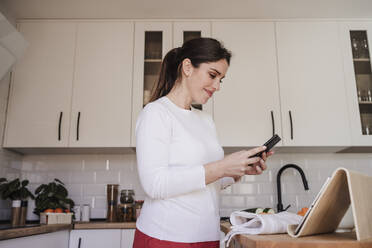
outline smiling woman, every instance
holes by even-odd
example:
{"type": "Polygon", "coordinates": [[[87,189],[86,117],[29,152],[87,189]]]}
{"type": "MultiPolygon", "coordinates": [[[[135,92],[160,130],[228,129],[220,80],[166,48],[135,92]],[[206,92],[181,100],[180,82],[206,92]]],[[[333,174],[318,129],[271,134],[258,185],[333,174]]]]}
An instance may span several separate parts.
{"type": "Polygon", "coordinates": [[[221,80],[225,77],[230,61],[231,53],[221,45],[219,41],[209,38],[199,38],[188,41],[181,47],[173,49],[164,57],[158,82],[154,87],[150,101],[145,107],[137,120],[136,130],[137,150],[136,148],[139,177],[146,195],[144,204],[136,224],[137,228],[133,248],[176,247],[206,247],[210,248],[219,247],[220,228],[219,205],[219,190],[237,181],[245,174],[259,174],[266,169],[265,161],[267,156],[264,152],[261,158],[253,155],[265,149],[261,147],[246,151],[241,151],[224,157],[224,152],[218,140],[215,126],[212,117],[206,113],[192,107],[190,103],[205,104],[220,87],[221,80]]]}

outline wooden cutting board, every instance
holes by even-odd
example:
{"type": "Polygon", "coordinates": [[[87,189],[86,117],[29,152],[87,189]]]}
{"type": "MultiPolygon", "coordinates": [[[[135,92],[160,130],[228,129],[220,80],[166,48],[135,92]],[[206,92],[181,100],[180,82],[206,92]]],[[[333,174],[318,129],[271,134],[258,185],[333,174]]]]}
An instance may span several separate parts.
{"type": "Polygon", "coordinates": [[[313,208],[309,210],[304,223],[298,233],[295,232],[297,225],[288,225],[288,232],[291,236],[296,237],[307,236],[317,234],[331,233],[335,231],[340,223],[351,202],[351,204],[356,231],[356,240],[363,240],[372,238],[372,195],[370,191],[372,188],[372,177],[342,168],[338,168],[333,174],[325,189],[316,201],[313,208]]]}

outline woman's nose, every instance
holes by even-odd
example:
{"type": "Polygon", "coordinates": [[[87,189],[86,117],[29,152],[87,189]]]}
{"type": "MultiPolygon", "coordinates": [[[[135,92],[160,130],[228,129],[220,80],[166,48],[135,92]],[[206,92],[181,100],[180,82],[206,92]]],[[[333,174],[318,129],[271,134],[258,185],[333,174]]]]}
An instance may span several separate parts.
{"type": "Polygon", "coordinates": [[[216,80],[215,84],[214,82],[214,87],[216,91],[219,91],[220,89],[220,81],[218,80],[216,80]]]}

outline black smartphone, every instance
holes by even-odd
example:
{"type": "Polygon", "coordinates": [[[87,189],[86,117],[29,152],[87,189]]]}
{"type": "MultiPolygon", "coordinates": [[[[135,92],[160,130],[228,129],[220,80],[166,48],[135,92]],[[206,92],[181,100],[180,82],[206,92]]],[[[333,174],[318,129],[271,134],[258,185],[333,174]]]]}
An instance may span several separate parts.
{"type": "Polygon", "coordinates": [[[271,137],[268,141],[263,144],[263,146],[266,146],[266,149],[263,151],[249,157],[254,157],[259,156],[260,158],[263,152],[267,152],[271,150],[281,139],[276,133],[275,135],[271,137]]]}

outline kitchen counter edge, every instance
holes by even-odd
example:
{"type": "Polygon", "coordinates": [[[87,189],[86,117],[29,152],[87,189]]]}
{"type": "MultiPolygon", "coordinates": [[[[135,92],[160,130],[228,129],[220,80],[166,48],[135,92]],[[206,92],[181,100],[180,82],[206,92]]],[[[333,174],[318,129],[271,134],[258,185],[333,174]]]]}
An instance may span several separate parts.
{"type": "Polygon", "coordinates": [[[47,225],[43,224],[39,226],[28,227],[16,228],[1,230],[0,231],[0,241],[5,240],[16,238],[25,237],[35,235],[48,233],[60,231],[65,230],[70,230],[73,228],[73,224],[51,224],[47,225]]]}
{"type": "Polygon", "coordinates": [[[74,224],[74,228],[72,229],[135,229],[136,227],[136,222],[115,222],[97,221],[92,221],[88,222],[75,222],[74,224]]]}

